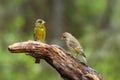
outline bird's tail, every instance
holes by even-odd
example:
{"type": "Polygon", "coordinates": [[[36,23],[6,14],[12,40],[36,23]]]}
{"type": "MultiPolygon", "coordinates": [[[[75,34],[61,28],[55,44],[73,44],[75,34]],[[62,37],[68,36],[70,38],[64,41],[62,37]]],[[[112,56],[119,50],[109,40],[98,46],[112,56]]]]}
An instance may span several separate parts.
{"type": "Polygon", "coordinates": [[[82,57],[86,64],[88,64],[87,60],[83,55],[82,57]]]}
{"type": "Polygon", "coordinates": [[[82,51],[81,52],[82,57],[86,64],[87,62],[88,64],[85,53],[82,51]]]}

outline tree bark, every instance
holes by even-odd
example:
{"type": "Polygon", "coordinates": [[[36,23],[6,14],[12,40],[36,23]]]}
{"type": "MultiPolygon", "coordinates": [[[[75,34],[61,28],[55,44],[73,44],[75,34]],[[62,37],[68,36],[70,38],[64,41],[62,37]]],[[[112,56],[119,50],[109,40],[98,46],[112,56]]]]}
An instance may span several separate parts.
{"type": "Polygon", "coordinates": [[[56,69],[61,76],[64,80],[103,80],[102,76],[94,70],[87,65],[82,62],[79,60],[70,55],[70,53],[66,51],[62,48],[60,46],[54,45],[49,45],[41,42],[33,41],[27,41],[25,42],[21,42],[13,44],[8,47],[9,51],[13,53],[27,53],[27,55],[29,55],[35,58],[36,59],[43,59],[49,64],[56,69]]]}

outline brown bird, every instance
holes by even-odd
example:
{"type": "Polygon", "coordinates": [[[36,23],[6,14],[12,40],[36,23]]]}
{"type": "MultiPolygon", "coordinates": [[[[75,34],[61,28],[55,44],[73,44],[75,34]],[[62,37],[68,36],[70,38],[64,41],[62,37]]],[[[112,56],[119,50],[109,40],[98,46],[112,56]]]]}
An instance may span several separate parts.
{"type": "Polygon", "coordinates": [[[83,58],[85,61],[86,62],[87,62],[85,53],[82,47],[77,39],[71,34],[67,32],[65,32],[64,34],[63,32],[63,36],[62,34],[61,40],[65,41],[68,48],[73,51],[77,54],[80,54],[83,58]]]}

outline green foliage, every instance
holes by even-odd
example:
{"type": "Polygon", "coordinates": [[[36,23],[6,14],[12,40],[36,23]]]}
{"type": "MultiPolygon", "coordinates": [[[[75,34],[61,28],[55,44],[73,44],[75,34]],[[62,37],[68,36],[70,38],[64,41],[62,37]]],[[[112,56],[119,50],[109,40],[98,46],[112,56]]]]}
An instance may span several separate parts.
{"type": "MultiPolygon", "coordinates": [[[[108,7],[109,1],[112,1],[112,0],[66,0],[62,2],[63,6],[63,14],[63,21],[64,25],[60,27],[64,30],[62,31],[67,31],[74,35],[80,42],[85,50],[88,60],[90,66],[103,75],[103,77],[107,80],[119,80],[120,65],[119,61],[120,57],[119,51],[120,53],[120,35],[119,37],[120,31],[120,18],[119,20],[120,12],[120,1],[118,0],[113,0],[112,4],[112,8],[113,8],[112,12],[108,12],[106,16],[104,16],[106,12],[109,8],[108,7]],[[113,14],[108,18],[109,13],[113,14]],[[104,24],[103,27],[99,25],[104,24]],[[115,1],[115,5],[113,5],[114,3],[115,1]],[[106,19],[107,21],[103,20],[106,19]],[[104,23],[101,22],[104,21],[104,23]]],[[[47,40],[52,41],[54,37],[57,33],[54,33],[57,27],[53,27],[54,22],[53,21],[54,13],[53,9],[54,1],[54,0],[51,1],[47,0],[35,0],[37,1],[31,0],[0,0],[0,53],[0,72],[1,70],[0,76],[0,80],[27,80],[25,79],[32,80],[62,80],[56,70],[55,70],[49,65],[44,61],[43,62],[42,60],[40,64],[34,64],[34,59],[31,57],[27,56],[23,54],[10,54],[7,49],[8,45],[18,42],[26,41],[29,40],[33,40],[33,31],[35,20],[39,18],[43,18],[46,22],[47,34],[47,40]]],[[[57,32],[61,34],[63,33],[61,32],[57,32]]],[[[56,8],[58,7],[56,4],[56,8]]]]}

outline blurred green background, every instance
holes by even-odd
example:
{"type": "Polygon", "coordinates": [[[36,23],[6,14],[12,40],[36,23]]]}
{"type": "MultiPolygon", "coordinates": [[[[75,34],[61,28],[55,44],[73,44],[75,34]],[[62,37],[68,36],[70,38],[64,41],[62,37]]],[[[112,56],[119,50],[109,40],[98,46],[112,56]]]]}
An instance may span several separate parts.
{"type": "Polygon", "coordinates": [[[33,33],[34,23],[36,19],[41,18],[45,20],[46,21],[47,35],[46,43],[51,44],[56,44],[61,46],[65,48],[66,47],[64,43],[60,41],[60,36],[61,38],[62,33],[66,31],[71,33],[79,40],[83,47],[86,53],[90,67],[91,67],[101,74],[102,74],[105,79],[106,80],[119,80],[120,78],[120,62],[119,64],[120,56],[120,0],[0,0],[0,80],[63,80],[57,72],[56,70],[55,70],[43,60],[42,59],[40,64],[34,64],[34,59],[31,57],[24,54],[9,54],[11,53],[7,49],[9,45],[14,43],[19,42],[30,40],[33,40],[33,33]]]}

